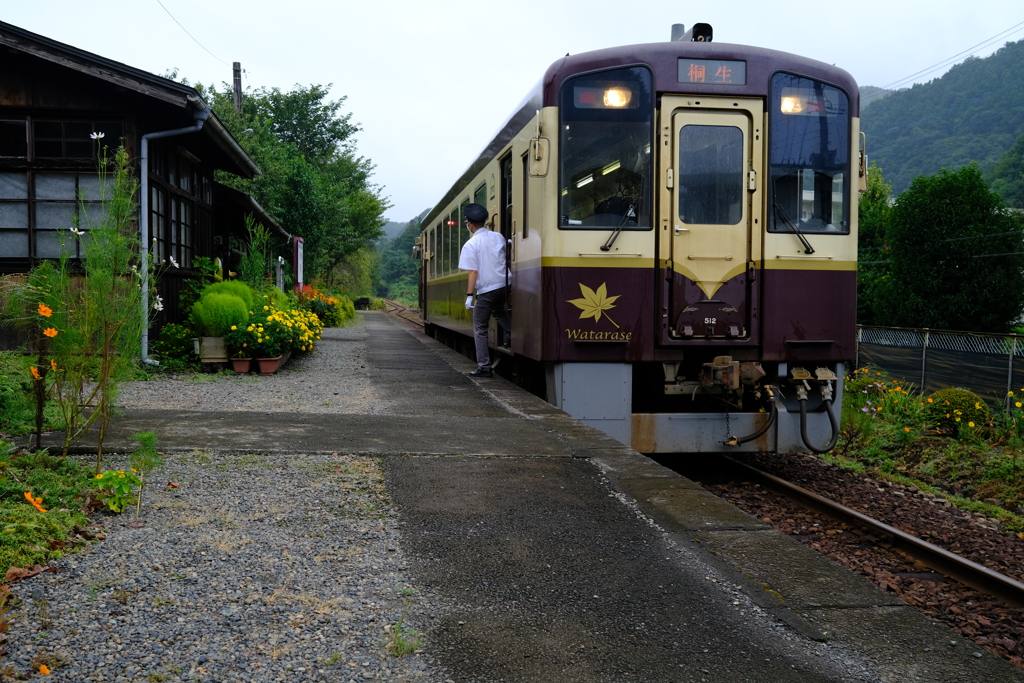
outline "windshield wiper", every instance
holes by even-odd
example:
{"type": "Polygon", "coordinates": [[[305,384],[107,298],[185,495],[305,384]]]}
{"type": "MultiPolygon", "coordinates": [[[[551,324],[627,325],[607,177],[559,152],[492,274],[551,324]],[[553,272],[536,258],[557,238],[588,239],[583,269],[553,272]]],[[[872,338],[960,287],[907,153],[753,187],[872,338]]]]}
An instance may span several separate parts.
{"type": "Polygon", "coordinates": [[[805,248],[805,253],[809,255],[814,253],[815,251],[804,235],[798,228],[789,218],[782,207],[778,202],[774,202],[774,206],[778,214],[783,220],[797,236],[805,248]]]}
{"type": "Polygon", "coordinates": [[[604,245],[600,247],[601,250],[606,252],[610,250],[620,233],[628,222],[630,218],[635,218],[636,216],[634,209],[634,205],[631,203],[619,223],[613,231],[604,245]]]}

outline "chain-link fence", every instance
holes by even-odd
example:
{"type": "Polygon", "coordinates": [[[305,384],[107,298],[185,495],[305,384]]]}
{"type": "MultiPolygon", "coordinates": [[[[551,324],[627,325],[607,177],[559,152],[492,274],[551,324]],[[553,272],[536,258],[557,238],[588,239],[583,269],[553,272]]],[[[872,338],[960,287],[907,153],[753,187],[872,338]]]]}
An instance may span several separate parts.
{"type": "Polygon", "coordinates": [[[1024,337],[915,329],[858,326],[857,367],[872,365],[884,370],[891,376],[913,384],[926,394],[947,387],[967,388],[991,404],[1004,402],[1009,391],[1019,394],[1024,392],[1024,337]]]}

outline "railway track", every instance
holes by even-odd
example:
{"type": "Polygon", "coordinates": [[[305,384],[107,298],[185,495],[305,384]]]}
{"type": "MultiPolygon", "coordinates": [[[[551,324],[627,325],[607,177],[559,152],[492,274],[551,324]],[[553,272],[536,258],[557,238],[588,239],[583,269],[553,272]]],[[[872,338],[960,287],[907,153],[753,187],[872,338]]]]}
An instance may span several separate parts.
{"type": "Polygon", "coordinates": [[[862,576],[1016,666],[1024,668],[1024,617],[1019,606],[1024,605],[1024,541],[988,520],[951,506],[947,501],[924,494],[916,489],[851,473],[810,455],[753,456],[751,464],[727,458],[717,464],[678,468],[685,475],[764,522],[862,576]]]}
{"type": "Polygon", "coordinates": [[[889,544],[931,568],[978,590],[992,595],[1016,607],[1024,607],[1024,584],[1014,579],[875,519],[789,481],[744,463],[726,458],[737,468],[763,483],[837,520],[869,529],[889,544]]]}
{"type": "Polygon", "coordinates": [[[382,299],[388,307],[387,313],[403,319],[422,328],[426,324],[418,317],[418,313],[415,318],[407,315],[411,309],[395,301],[392,300],[382,299]]]}

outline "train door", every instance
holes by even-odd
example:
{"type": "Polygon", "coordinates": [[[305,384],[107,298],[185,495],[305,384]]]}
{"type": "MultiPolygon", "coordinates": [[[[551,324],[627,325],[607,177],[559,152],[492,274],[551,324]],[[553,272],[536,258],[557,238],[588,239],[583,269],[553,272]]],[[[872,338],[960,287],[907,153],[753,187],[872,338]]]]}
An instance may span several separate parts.
{"type": "MultiPolygon", "coordinates": [[[[512,157],[510,153],[499,161],[501,177],[499,189],[499,196],[498,215],[499,225],[495,226],[500,232],[506,241],[506,272],[511,274],[511,264],[514,258],[513,216],[513,194],[512,157]]],[[[511,316],[511,276],[509,275],[506,281],[506,296],[507,305],[511,316]]],[[[505,340],[510,330],[504,330],[497,324],[497,340],[505,340]]]]}
{"type": "Polygon", "coordinates": [[[662,335],[662,342],[669,345],[695,340],[729,340],[731,344],[756,338],[756,260],[760,260],[761,228],[760,187],[761,177],[763,109],[762,101],[733,98],[663,97],[661,115],[663,176],[665,180],[662,219],[669,245],[661,250],[666,262],[662,299],[667,318],[662,335]]]}

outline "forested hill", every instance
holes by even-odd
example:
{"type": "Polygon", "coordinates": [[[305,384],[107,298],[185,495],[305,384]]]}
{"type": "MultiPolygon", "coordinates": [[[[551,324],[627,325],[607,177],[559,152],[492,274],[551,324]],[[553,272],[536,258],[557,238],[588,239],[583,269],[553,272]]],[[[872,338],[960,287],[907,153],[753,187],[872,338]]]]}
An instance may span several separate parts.
{"type": "Polygon", "coordinates": [[[904,191],[919,174],[936,174],[942,168],[957,169],[976,160],[983,173],[988,173],[1024,132],[1024,39],[1005,46],[987,58],[969,58],[938,79],[890,94],[882,98],[868,96],[868,88],[862,91],[868,104],[861,111],[861,127],[866,134],[869,160],[877,164],[895,194],[904,191]]]}

